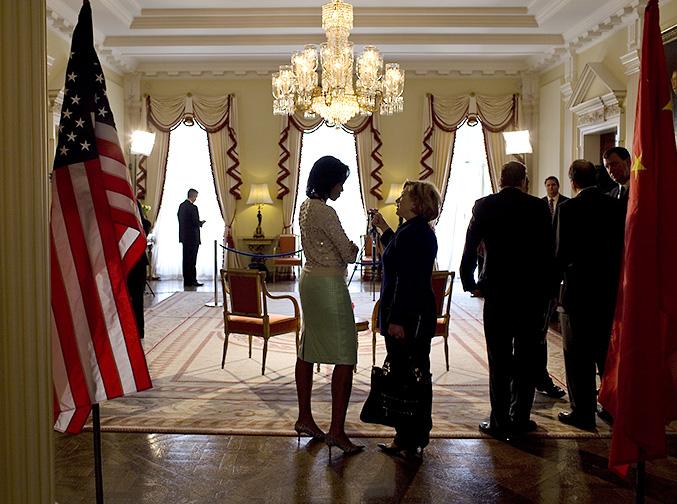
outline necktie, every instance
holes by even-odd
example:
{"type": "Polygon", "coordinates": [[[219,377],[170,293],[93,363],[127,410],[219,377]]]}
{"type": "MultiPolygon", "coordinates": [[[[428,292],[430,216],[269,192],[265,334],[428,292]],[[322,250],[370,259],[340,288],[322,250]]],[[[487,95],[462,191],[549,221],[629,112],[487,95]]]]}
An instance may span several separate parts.
{"type": "Polygon", "coordinates": [[[549,199],[549,206],[551,214],[551,216],[555,217],[554,216],[555,210],[554,199],[550,198],[552,199],[549,199]]]}

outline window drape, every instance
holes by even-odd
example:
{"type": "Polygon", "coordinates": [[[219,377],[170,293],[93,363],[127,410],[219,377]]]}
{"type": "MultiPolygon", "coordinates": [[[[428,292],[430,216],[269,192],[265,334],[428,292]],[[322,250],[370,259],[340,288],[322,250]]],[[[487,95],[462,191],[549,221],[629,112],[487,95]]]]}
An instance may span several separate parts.
{"type": "Polygon", "coordinates": [[[505,146],[501,133],[518,127],[518,96],[514,94],[501,96],[475,95],[437,96],[427,93],[424,104],[423,133],[423,145],[421,157],[421,168],[418,179],[428,179],[437,186],[444,201],[453,155],[453,148],[455,133],[461,123],[467,119],[472,104],[480,120],[483,130],[493,190],[497,189],[498,175],[502,166],[507,159],[505,155],[505,146]]]}
{"type": "MultiPolygon", "coordinates": [[[[304,118],[302,114],[283,117],[279,142],[280,152],[277,183],[278,187],[277,198],[282,200],[283,208],[283,232],[291,232],[293,221],[293,215],[298,194],[298,179],[303,133],[314,131],[321,126],[323,122],[322,118],[310,119],[304,118]]],[[[383,165],[380,152],[381,142],[377,116],[358,116],[347,123],[343,128],[355,135],[358,172],[363,203],[366,208],[375,208],[377,201],[383,199],[381,191],[382,180],[380,174],[383,165]]]]}
{"type": "MultiPolygon", "coordinates": [[[[146,96],[147,118],[149,129],[156,132],[156,148],[146,162],[151,172],[156,174],[156,191],[152,196],[153,204],[153,213],[156,217],[161,200],[169,148],[169,133],[187,116],[193,117],[207,132],[211,166],[219,206],[226,225],[226,241],[231,247],[233,242],[236,201],[242,198],[240,188],[242,181],[239,165],[237,130],[237,113],[235,96],[231,94],[220,96],[206,96],[194,95],[190,94],[164,97],[146,96]]],[[[227,254],[227,263],[229,267],[241,267],[240,256],[233,254],[227,254]]]]}

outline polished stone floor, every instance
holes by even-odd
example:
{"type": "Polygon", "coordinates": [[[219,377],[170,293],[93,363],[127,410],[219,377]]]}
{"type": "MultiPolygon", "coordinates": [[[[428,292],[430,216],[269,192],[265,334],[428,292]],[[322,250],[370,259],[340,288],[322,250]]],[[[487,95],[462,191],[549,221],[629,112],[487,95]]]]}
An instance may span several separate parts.
{"type": "MultiPolygon", "coordinates": [[[[119,433],[102,433],[105,502],[110,504],[257,503],[598,503],[608,504],[634,502],[634,475],[625,481],[607,469],[608,439],[556,439],[528,438],[508,443],[487,439],[433,439],[420,462],[392,458],[378,451],[376,443],[383,440],[369,438],[357,440],[367,445],[365,452],[346,458],[335,449],[331,460],[326,445],[288,437],[119,433]]],[[[92,442],[92,433],[86,432],[77,436],[56,435],[56,497],[60,504],[93,503],[95,494],[92,442]]],[[[677,503],[677,438],[670,437],[668,458],[647,464],[647,502],[677,503]]],[[[151,282],[156,297],[146,296],[147,305],[153,305],[183,287],[180,281],[151,282]]],[[[276,291],[295,291],[294,283],[280,283],[269,287],[276,291]]],[[[350,289],[370,291],[370,284],[353,281],[350,289]]],[[[197,290],[210,292],[214,288],[206,283],[197,290]]]]}
{"type": "MultiPolygon", "coordinates": [[[[625,481],[606,469],[608,440],[527,439],[511,443],[482,439],[433,439],[420,462],[392,458],[376,449],[376,439],[360,439],[368,446],[365,452],[347,457],[334,450],[331,460],[326,446],[303,439],[298,447],[296,438],[286,437],[103,433],[104,491],[107,503],[173,503],[469,503],[631,503],[634,498],[633,480],[625,481]]],[[[58,436],[56,465],[57,501],[61,504],[92,503],[95,495],[92,464],[92,434],[84,433],[78,436],[58,436]]],[[[671,457],[647,465],[647,502],[677,502],[677,441],[670,441],[671,457]]]]}

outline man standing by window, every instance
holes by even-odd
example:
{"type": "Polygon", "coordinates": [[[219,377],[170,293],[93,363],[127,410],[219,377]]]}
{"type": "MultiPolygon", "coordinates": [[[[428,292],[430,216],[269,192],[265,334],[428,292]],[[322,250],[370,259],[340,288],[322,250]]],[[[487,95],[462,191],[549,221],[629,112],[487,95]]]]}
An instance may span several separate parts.
{"type": "Polygon", "coordinates": [[[198,208],[194,203],[198,195],[198,191],[192,188],[188,190],[186,200],[180,204],[177,215],[179,223],[179,240],[183,245],[183,271],[184,287],[195,287],[204,285],[197,281],[196,272],[196,265],[198,249],[200,244],[200,228],[204,224],[205,220],[200,220],[198,208]]]}

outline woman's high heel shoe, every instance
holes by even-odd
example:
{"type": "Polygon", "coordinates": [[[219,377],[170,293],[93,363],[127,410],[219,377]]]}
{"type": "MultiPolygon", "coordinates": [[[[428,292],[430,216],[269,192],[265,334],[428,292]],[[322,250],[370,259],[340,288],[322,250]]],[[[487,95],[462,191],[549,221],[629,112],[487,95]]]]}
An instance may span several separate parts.
{"type": "Polygon", "coordinates": [[[307,436],[311,437],[313,441],[324,441],[326,437],[325,433],[318,428],[314,429],[297,421],[294,427],[295,432],[296,430],[298,443],[300,446],[300,439],[302,434],[306,434],[307,436]]]}
{"type": "Polygon", "coordinates": [[[351,455],[359,452],[365,449],[365,446],[360,444],[355,444],[348,440],[346,442],[342,442],[327,433],[325,436],[325,442],[329,448],[329,454],[331,459],[331,450],[333,446],[335,446],[342,450],[345,455],[351,455]]]}

